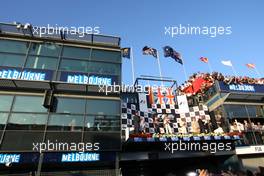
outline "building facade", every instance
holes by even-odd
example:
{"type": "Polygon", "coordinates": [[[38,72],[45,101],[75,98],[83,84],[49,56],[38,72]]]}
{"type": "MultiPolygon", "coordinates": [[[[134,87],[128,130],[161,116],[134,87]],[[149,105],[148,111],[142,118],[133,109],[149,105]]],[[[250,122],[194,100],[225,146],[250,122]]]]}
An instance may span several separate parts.
{"type": "Polygon", "coordinates": [[[54,34],[33,35],[32,27],[27,25],[7,24],[0,23],[0,174],[13,175],[115,175],[136,175],[143,174],[148,175],[177,173],[184,174],[199,168],[207,168],[212,170],[243,169],[243,168],[255,170],[259,166],[263,166],[264,140],[263,130],[259,128],[264,122],[264,85],[230,85],[217,81],[205,94],[188,97],[178,92],[177,82],[173,80],[159,80],[152,77],[144,80],[148,81],[169,82],[170,86],[163,92],[159,89],[154,92],[150,89],[145,92],[124,92],[112,91],[111,85],[121,85],[122,79],[122,67],[120,40],[118,37],[87,34],[81,37],[60,30],[54,34]],[[181,141],[187,145],[191,143],[208,146],[223,145],[229,145],[228,150],[216,150],[212,152],[208,148],[196,150],[192,149],[172,152],[166,150],[165,144],[180,145],[181,141]],[[208,125],[202,132],[193,131],[198,120],[208,125]],[[214,131],[220,123],[224,133],[219,136],[214,131]],[[242,127],[237,129],[238,124],[242,127]],[[237,135],[243,134],[242,138],[237,135]]]}
{"type": "Polygon", "coordinates": [[[120,84],[121,80],[121,59],[120,38],[116,37],[87,34],[82,38],[59,31],[57,35],[35,36],[32,32],[32,28],[10,24],[0,24],[0,151],[0,173],[6,174],[19,173],[34,173],[53,171],[55,175],[66,175],[72,173],[67,170],[73,170],[85,173],[108,172],[114,172],[117,157],[116,152],[121,151],[120,106],[120,97],[119,93],[107,95],[101,90],[105,85],[120,84]]]}
{"type": "Polygon", "coordinates": [[[219,81],[216,81],[214,85],[207,91],[203,97],[205,103],[208,107],[210,112],[212,117],[213,115],[219,123],[224,123],[226,127],[224,131],[228,132],[241,133],[244,137],[237,143],[236,150],[236,154],[238,157],[238,161],[242,168],[251,170],[256,171],[259,166],[264,167],[264,160],[263,156],[264,150],[264,84],[254,84],[250,83],[244,84],[237,84],[233,83],[229,84],[219,81]]]}

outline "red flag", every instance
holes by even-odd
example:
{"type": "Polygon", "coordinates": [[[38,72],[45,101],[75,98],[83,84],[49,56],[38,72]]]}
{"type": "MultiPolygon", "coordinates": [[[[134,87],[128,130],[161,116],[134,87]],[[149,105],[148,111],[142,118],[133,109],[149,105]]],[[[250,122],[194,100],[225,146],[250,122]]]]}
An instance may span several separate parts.
{"type": "Polygon", "coordinates": [[[204,57],[202,57],[199,59],[203,62],[208,63],[208,58],[204,57]]]}
{"type": "Polygon", "coordinates": [[[245,65],[248,66],[246,67],[253,69],[255,68],[255,64],[249,63],[245,65]]]}

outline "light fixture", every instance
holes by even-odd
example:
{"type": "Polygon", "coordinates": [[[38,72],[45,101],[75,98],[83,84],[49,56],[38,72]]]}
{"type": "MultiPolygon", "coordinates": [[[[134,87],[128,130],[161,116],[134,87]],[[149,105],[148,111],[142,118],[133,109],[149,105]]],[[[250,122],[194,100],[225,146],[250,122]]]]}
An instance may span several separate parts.
{"type": "Polygon", "coordinates": [[[191,171],[192,172],[188,172],[187,175],[188,176],[197,176],[199,175],[195,172],[191,171]]]}

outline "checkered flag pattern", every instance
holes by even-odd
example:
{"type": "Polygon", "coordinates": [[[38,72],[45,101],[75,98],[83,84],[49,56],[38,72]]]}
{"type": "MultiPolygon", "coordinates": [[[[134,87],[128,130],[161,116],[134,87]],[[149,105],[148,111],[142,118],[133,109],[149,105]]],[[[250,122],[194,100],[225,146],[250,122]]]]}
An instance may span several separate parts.
{"type": "MultiPolygon", "coordinates": [[[[153,114],[157,114],[161,119],[162,114],[167,114],[170,119],[170,124],[172,131],[172,133],[178,133],[182,123],[184,122],[187,126],[187,130],[188,132],[192,131],[191,122],[193,118],[197,119],[197,121],[200,116],[203,120],[210,120],[210,116],[209,115],[207,106],[203,105],[191,107],[189,108],[189,112],[185,113],[180,113],[180,112],[177,105],[153,104],[151,109],[150,107],[149,112],[143,112],[137,109],[135,104],[127,103],[122,103],[122,112],[121,116],[122,122],[122,130],[125,131],[129,127],[130,131],[134,129],[134,121],[133,119],[135,115],[137,115],[141,118],[144,118],[145,122],[145,132],[148,133],[155,133],[152,116],[153,114]]],[[[163,127],[163,122],[160,122],[159,127],[160,125],[159,129],[160,133],[165,133],[165,129],[163,127]]]]}

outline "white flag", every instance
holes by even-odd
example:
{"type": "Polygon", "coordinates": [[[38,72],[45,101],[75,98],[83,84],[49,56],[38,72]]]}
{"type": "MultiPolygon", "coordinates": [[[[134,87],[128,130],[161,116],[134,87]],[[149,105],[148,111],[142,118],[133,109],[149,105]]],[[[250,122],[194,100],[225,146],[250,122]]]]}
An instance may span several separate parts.
{"type": "Polygon", "coordinates": [[[177,96],[177,100],[180,114],[181,113],[188,113],[189,112],[189,108],[187,99],[186,95],[181,95],[177,96]]]}
{"type": "Polygon", "coordinates": [[[148,112],[147,102],[146,95],[145,93],[138,93],[139,101],[139,110],[144,112],[148,112]]]}
{"type": "Polygon", "coordinates": [[[224,60],[226,61],[221,61],[222,64],[228,66],[232,67],[232,62],[229,60],[224,60]]]}

